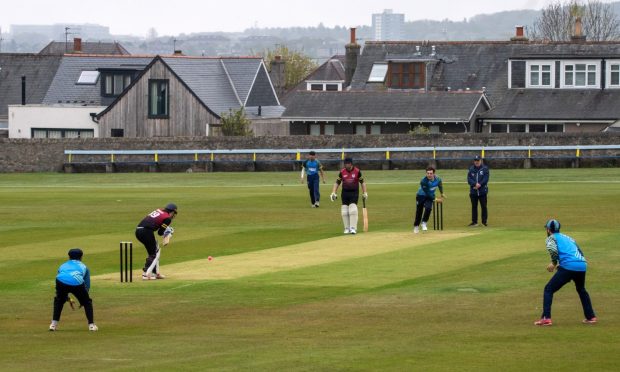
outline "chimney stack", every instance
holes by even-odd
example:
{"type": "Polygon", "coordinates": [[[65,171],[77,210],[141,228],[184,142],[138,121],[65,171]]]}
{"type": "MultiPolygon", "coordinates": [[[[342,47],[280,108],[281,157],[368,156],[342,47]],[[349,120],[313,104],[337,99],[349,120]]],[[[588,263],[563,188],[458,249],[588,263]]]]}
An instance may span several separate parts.
{"type": "Polygon", "coordinates": [[[82,39],[80,38],[74,38],[74,42],[73,51],[75,53],[82,53],[82,39]]]}
{"type": "Polygon", "coordinates": [[[275,90],[278,97],[280,97],[284,94],[286,86],[286,82],[285,69],[286,65],[284,60],[282,60],[282,56],[276,55],[272,61],[270,61],[270,70],[269,75],[275,90]]]}
{"type": "Polygon", "coordinates": [[[345,46],[345,81],[344,83],[345,87],[350,85],[357,66],[357,62],[360,52],[361,47],[356,41],[356,28],[350,28],[350,37],[351,35],[350,43],[345,46]]]}
{"type": "Polygon", "coordinates": [[[176,56],[183,56],[184,54],[183,55],[182,50],[174,50],[174,51],[173,55],[176,56]]]}
{"type": "Polygon", "coordinates": [[[576,17],[575,22],[574,33],[571,37],[571,41],[577,43],[582,43],[586,41],[586,37],[587,36],[583,35],[583,30],[582,21],[581,17],[576,17]]]}
{"type": "Polygon", "coordinates": [[[511,41],[516,42],[525,42],[529,40],[525,35],[524,32],[524,26],[518,25],[514,27],[516,28],[515,36],[510,39],[511,41]]]}

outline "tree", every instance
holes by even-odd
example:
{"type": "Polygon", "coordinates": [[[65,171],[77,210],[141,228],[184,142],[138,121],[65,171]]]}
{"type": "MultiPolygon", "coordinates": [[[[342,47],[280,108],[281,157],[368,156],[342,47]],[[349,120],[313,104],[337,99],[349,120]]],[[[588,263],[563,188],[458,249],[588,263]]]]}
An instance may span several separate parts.
{"type": "Polygon", "coordinates": [[[263,58],[268,69],[270,69],[270,62],[275,59],[276,56],[280,56],[285,63],[285,80],[284,89],[290,89],[306,78],[308,74],[317,68],[317,64],[308,56],[302,52],[289,49],[286,45],[277,45],[275,49],[265,51],[263,54],[263,58]]]}
{"type": "Polygon", "coordinates": [[[221,128],[223,136],[252,136],[254,131],[250,128],[251,122],[246,116],[243,108],[238,108],[240,109],[234,110],[230,109],[228,114],[225,113],[221,115],[221,122],[222,126],[221,128]]]}
{"type": "Polygon", "coordinates": [[[616,40],[620,39],[620,21],[615,13],[611,4],[604,3],[598,0],[589,0],[584,4],[576,0],[572,0],[567,3],[557,2],[549,4],[546,8],[542,9],[541,14],[534,23],[530,33],[530,38],[535,40],[558,41],[570,41],[574,33],[576,20],[581,19],[583,34],[589,41],[603,41],[616,40]]]}

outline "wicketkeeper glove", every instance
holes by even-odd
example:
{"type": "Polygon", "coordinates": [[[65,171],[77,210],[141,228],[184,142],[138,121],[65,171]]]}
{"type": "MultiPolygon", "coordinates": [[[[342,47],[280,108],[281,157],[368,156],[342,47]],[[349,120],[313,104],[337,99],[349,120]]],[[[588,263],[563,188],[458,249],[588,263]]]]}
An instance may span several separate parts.
{"type": "Polygon", "coordinates": [[[165,230],[163,235],[164,237],[168,235],[172,235],[174,233],[174,229],[172,227],[168,226],[165,230]]]}
{"type": "Polygon", "coordinates": [[[333,203],[337,198],[337,194],[335,193],[331,193],[330,198],[330,199],[333,203]]]}

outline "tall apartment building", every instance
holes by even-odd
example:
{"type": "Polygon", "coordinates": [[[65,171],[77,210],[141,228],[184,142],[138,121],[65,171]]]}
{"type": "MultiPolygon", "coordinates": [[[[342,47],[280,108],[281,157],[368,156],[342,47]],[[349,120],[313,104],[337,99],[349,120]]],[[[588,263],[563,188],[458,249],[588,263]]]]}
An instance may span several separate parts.
{"type": "Polygon", "coordinates": [[[372,15],[372,26],[374,33],[374,39],[378,41],[392,41],[403,40],[403,36],[404,14],[397,13],[393,13],[393,10],[389,9],[385,9],[382,13],[372,15]]]}

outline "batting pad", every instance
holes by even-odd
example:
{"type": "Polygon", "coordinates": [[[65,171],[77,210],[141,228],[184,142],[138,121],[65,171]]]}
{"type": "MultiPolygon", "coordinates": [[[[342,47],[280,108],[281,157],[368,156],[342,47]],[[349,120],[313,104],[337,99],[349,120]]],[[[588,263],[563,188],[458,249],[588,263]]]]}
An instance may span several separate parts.
{"type": "Polygon", "coordinates": [[[351,228],[353,228],[357,230],[358,216],[358,209],[356,204],[350,204],[348,207],[349,220],[349,224],[351,228]]]}
{"type": "Polygon", "coordinates": [[[349,229],[350,227],[349,223],[350,219],[349,214],[349,207],[346,205],[342,205],[341,208],[341,214],[343,222],[345,229],[349,229]]]}

